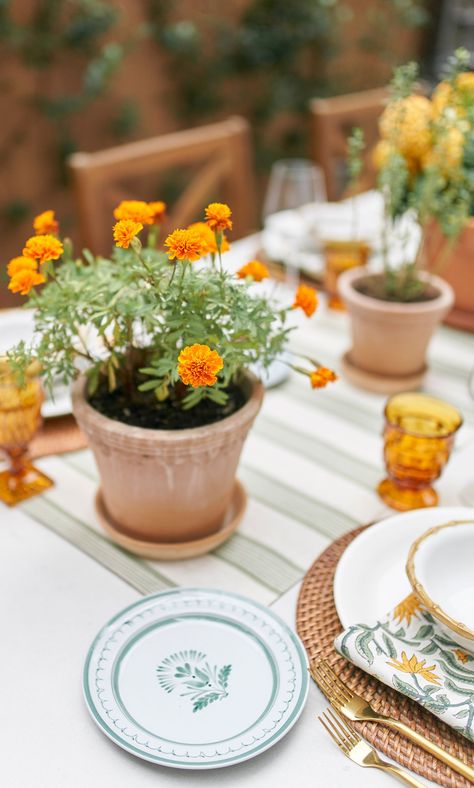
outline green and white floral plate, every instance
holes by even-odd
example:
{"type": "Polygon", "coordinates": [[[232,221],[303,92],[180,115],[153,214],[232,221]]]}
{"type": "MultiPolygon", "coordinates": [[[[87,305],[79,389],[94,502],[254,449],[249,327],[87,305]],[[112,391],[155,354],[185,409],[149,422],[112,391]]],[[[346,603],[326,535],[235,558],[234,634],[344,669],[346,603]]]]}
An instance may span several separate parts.
{"type": "Polygon", "coordinates": [[[218,768],[250,759],[272,746],[288,732],[301,714],[308,692],[307,658],[303,647],[296,634],[273,612],[246,598],[223,592],[201,589],[177,589],[163,592],[144,598],[119,613],[100,631],[89,649],[84,668],[84,694],[90,713],[101,730],[119,746],[138,757],[168,767],[194,769],[218,768]]]}

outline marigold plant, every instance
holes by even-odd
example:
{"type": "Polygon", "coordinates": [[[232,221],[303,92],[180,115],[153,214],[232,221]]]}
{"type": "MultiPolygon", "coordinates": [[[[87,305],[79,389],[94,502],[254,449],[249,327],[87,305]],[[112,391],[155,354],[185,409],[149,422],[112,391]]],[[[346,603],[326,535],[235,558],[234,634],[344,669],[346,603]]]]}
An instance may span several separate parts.
{"type": "MultiPolygon", "coordinates": [[[[160,228],[156,218],[164,216],[164,202],[123,201],[114,212],[113,237],[116,243],[110,258],[96,257],[86,250],[76,259],[69,241],[47,234],[33,236],[27,242],[22,255],[8,262],[9,288],[30,297],[28,305],[35,308],[36,335],[31,348],[22,343],[9,353],[10,365],[20,376],[32,359],[38,359],[48,385],[58,376],[67,382],[82,371],[87,377],[89,395],[118,392],[129,402],[149,408],[168,401],[175,408],[190,409],[206,398],[225,407],[231,385],[238,383],[242,370],[257,362],[266,367],[281,354],[294,327],[290,318],[294,304],[283,305],[266,295],[260,282],[269,274],[263,263],[251,261],[236,274],[224,267],[221,254],[229,247],[224,231],[232,228],[231,208],[214,202],[205,210],[204,221],[175,230],[157,244],[160,228]]],[[[309,378],[310,385],[320,388],[336,378],[335,374],[309,358],[311,365],[294,367],[309,378]]],[[[316,291],[301,285],[294,300],[309,317],[317,306],[316,291]]]]}

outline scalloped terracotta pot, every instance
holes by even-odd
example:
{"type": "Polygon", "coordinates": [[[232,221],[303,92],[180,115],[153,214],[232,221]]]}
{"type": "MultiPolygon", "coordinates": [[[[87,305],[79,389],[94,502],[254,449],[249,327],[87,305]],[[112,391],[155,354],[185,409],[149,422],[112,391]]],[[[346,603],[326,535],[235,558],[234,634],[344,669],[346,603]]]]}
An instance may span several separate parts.
{"type": "Polygon", "coordinates": [[[435,329],[452,307],[454,296],[452,288],[440,277],[424,274],[437,292],[437,296],[431,300],[411,303],[404,303],[384,301],[358,292],[354,285],[370,273],[367,269],[357,268],[343,273],[338,280],[339,292],[347,307],[351,319],[352,345],[347,357],[352,367],[366,374],[366,384],[362,387],[377,391],[391,391],[390,382],[394,383],[393,390],[403,390],[405,381],[411,386],[418,375],[421,379],[426,367],[426,350],[435,329]],[[384,378],[388,382],[386,388],[378,387],[378,382],[384,378]]]}
{"type": "Polygon", "coordinates": [[[248,400],[240,409],[227,418],[206,426],[180,430],[158,430],[135,427],[108,418],[93,408],[85,399],[85,381],[80,377],[73,386],[72,393],[74,415],[88,439],[99,469],[103,501],[108,513],[118,527],[136,538],[159,542],[182,542],[202,538],[218,531],[221,525],[232,496],[237,466],[246,436],[260,408],[264,392],[262,384],[252,375],[246,372],[241,385],[248,400]]]}

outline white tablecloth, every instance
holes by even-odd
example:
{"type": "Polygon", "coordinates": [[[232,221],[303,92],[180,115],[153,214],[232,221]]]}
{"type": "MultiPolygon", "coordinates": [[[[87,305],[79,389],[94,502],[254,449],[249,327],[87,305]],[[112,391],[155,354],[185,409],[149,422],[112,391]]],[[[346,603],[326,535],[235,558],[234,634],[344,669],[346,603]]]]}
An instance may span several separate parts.
{"type": "MultiPolygon", "coordinates": [[[[9,788],[101,788],[105,786],[182,786],[203,785],[280,787],[292,784],[299,788],[388,785],[391,778],[377,772],[363,771],[342,756],[315,719],[327,704],[313,684],[301,719],[283,742],[248,763],[214,772],[186,773],[153,766],[124,753],[100,733],[86,711],[81,689],[81,670],[86,651],[97,630],[116,612],[143,594],[176,585],[212,586],[246,594],[270,606],[294,627],[296,601],[301,579],[316,556],[332,539],[361,523],[390,514],[373,490],[383,474],[381,430],[384,398],[359,391],[342,381],[321,392],[311,392],[308,380],[295,375],[283,386],[267,393],[262,411],[247,441],[239,472],[251,499],[238,533],[212,555],[177,563],[147,562],[126,555],[107,540],[97,523],[92,503],[98,475],[89,451],[45,459],[37,463],[56,480],[56,487],[14,509],[0,508],[0,607],[2,634],[0,641],[0,785],[9,788]]],[[[471,478],[474,483],[474,405],[467,392],[467,377],[474,360],[474,338],[442,327],[433,340],[425,389],[458,405],[466,418],[451,460],[437,486],[443,504],[461,503],[460,492],[471,478]]],[[[335,367],[349,340],[346,315],[331,314],[323,307],[313,320],[304,321],[291,346],[335,367]]],[[[255,251],[255,238],[235,245],[228,264],[249,259],[255,251]]]]}

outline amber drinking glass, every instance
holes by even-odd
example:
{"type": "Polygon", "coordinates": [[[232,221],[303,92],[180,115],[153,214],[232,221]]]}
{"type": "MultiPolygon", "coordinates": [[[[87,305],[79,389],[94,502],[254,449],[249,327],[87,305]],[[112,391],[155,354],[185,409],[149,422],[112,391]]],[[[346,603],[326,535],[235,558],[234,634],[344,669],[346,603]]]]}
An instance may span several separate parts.
{"type": "Polygon", "coordinates": [[[439,477],[449,458],[456,432],[462,424],[462,416],[454,407],[438,399],[419,393],[401,393],[390,398],[385,409],[384,448],[384,456],[388,477],[379,484],[378,493],[387,505],[401,511],[438,505],[438,495],[431,485],[439,477]]]}
{"type": "Polygon", "coordinates": [[[0,500],[11,506],[39,493],[53,485],[53,481],[32,465],[28,458],[28,445],[41,425],[41,407],[44,397],[39,379],[27,375],[24,387],[20,388],[4,360],[0,360],[0,450],[4,451],[9,461],[9,468],[0,473],[0,500]]]}
{"type": "Polygon", "coordinates": [[[360,266],[364,266],[367,262],[368,257],[371,250],[369,246],[366,242],[362,241],[327,240],[324,244],[325,265],[324,276],[324,283],[325,289],[328,295],[328,306],[333,309],[345,311],[345,306],[338,293],[338,288],[337,281],[340,274],[347,270],[360,266]]]}

